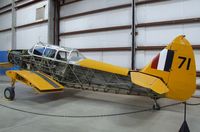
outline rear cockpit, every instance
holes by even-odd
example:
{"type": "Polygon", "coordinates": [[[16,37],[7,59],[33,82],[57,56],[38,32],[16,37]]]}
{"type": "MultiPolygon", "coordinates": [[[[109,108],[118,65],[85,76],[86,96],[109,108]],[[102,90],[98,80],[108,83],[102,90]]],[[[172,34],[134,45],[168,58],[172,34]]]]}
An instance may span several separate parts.
{"type": "Polygon", "coordinates": [[[37,57],[41,57],[52,60],[56,61],[65,62],[73,64],[76,64],[74,63],[83,59],[85,59],[85,57],[76,49],[64,47],[54,46],[56,45],[45,44],[40,42],[40,43],[37,44],[32,47],[28,52],[29,54],[37,57]]]}

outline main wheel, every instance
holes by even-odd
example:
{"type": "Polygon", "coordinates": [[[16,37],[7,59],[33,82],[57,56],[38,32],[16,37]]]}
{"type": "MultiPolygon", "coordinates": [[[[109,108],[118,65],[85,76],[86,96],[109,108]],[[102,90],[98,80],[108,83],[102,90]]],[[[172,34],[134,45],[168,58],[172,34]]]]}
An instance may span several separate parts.
{"type": "Polygon", "coordinates": [[[15,96],[15,92],[14,87],[7,87],[4,91],[4,97],[7,99],[12,101],[13,99],[14,101],[15,96]]]}

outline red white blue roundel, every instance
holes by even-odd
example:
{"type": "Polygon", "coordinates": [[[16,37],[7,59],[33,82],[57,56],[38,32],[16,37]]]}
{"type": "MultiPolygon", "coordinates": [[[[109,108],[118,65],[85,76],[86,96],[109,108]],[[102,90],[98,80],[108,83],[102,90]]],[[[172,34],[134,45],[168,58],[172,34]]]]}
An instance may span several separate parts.
{"type": "Polygon", "coordinates": [[[174,55],[174,51],[166,49],[162,50],[153,60],[151,66],[151,68],[155,69],[169,72],[171,68],[173,60],[174,55]]]}

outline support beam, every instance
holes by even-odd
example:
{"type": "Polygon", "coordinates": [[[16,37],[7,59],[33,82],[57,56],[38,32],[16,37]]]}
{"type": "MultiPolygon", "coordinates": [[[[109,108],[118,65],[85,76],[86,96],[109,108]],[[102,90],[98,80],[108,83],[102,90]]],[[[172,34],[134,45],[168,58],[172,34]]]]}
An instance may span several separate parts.
{"type": "Polygon", "coordinates": [[[136,2],[137,7],[139,5],[149,4],[161,2],[172,1],[170,0],[142,0],[144,1],[140,1],[136,2]]]}
{"type": "MultiPolygon", "coordinates": [[[[15,8],[18,10],[25,7],[35,4],[44,0],[32,0],[23,4],[18,4],[20,5],[17,4],[15,8]]],[[[22,1],[17,1],[14,3],[18,3],[24,1],[26,0],[20,0],[22,1]]]]}
{"type": "Polygon", "coordinates": [[[12,29],[10,28],[5,28],[7,29],[2,29],[1,28],[0,33],[3,32],[10,31],[12,29]]]}
{"type": "Polygon", "coordinates": [[[12,25],[11,29],[12,33],[12,49],[16,49],[17,48],[16,43],[16,27],[15,29],[16,25],[16,13],[15,4],[15,0],[12,0],[12,25]]]}
{"type": "MultiPolygon", "coordinates": [[[[144,51],[150,51],[161,50],[165,48],[167,46],[165,45],[161,46],[137,46],[136,49],[137,51],[141,50],[144,51]]],[[[193,49],[195,50],[199,50],[200,49],[200,45],[192,45],[193,49]]]]}
{"type": "Polygon", "coordinates": [[[17,4],[24,1],[26,0],[16,0],[15,3],[17,4]]]}
{"type": "Polygon", "coordinates": [[[124,51],[131,51],[131,47],[109,47],[105,48],[85,48],[77,49],[81,52],[109,52],[124,51]]]}
{"type": "Polygon", "coordinates": [[[54,26],[54,32],[55,30],[54,37],[54,43],[55,45],[59,45],[59,40],[60,26],[60,1],[59,0],[55,0],[54,13],[54,19],[55,17],[54,26]]]}
{"type": "Polygon", "coordinates": [[[12,4],[10,3],[4,6],[0,7],[0,10],[3,10],[12,6],[12,4]]]}
{"type": "Polygon", "coordinates": [[[16,25],[16,29],[24,28],[27,27],[34,26],[40,24],[47,23],[48,22],[47,18],[46,20],[35,21],[35,22],[30,23],[17,26],[16,25]]]}
{"type": "Polygon", "coordinates": [[[93,29],[81,30],[77,31],[67,32],[60,33],[60,36],[63,36],[76,35],[80,34],[93,33],[103,32],[110,31],[122,30],[131,29],[131,25],[124,25],[122,26],[115,26],[111,27],[97,28],[93,29]]]}
{"type": "Polygon", "coordinates": [[[8,13],[13,10],[9,9],[7,9],[7,10],[0,12],[0,15],[2,15],[6,13],[8,13]]]}
{"type": "Polygon", "coordinates": [[[200,18],[199,17],[197,18],[189,18],[185,19],[173,20],[165,21],[155,22],[141,23],[136,25],[136,28],[148,27],[163,26],[173,25],[184,24],[185,24],[200,23],[200,18]]]}
{"type": "Polygon", "coordinates": [[[48,43],[50,44],[54,44],[55,40],[54,42],[55,39],[54,38],[54,8],[55,4],[54,6],[54,0],[48,0],[48,43]]]}
{"type": "Polygon", "coordinates": [[[72,0],[74,1],[70,1],[65,3],[65,1],[62,2],[64,3],[60,5],[63,6],[71,4],[82,1],[83,0],[72,0]]]}
{"type": "Polygon", "coordinates": [[[131,59],[132,64],[131,65],[132,69],[135,69],[135,43],[136,45],[135,38],[135,0],[132,0],[132,50],[131,48],[132,52],[132,61],[131,59]]]}

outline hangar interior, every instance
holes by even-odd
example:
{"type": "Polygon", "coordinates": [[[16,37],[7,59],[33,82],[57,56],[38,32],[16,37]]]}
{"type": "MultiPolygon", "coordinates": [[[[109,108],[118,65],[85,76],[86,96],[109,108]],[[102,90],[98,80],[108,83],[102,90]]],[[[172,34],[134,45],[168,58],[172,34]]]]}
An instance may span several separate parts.
{"type": "MultiPolygon", "coordinates": [[[[0,0],[0,51],[6,51],[12,49],[30,49],[35,43],[42,42],[62,46],[76,48],[85,56],[92,59],[131,69],[141,69],[168,44],[178,35],[185,35],[192,45],[195,53],[196,67],[197,90],[193,96],[188,102],[195,103],[199,103],[200,94],[199,90],[200,82],[200,40],[198,36],[200,35],[200,0],[0,0]]],[[[61,93],[39,94],[19,83],[16,84],[16,100],[12,101],[5,100],[3,96],[3,89],[10,84],[8,79],[2,71],[0,82],[1,93],[0,104],[0,120],[0,132],[9,131],[77,131],[83,132],[94,131],[103,131],[107,132],[112,131],[150,131],[154,132],[159,130],[163,132],[168,131],[174,132],[179,130],[183,119],[183,106],[172,100],[162,99],[158,102],[164,107],[159,111],[155,111],[139,112],[152,107],[153,102],[146,97],[138,96],[129,96],[68,89],[61,93]],[[171,103],[173,105],[168,107],[171,103]]],[[[200,129],[199,123],[200,119],[200,105],[188,106],[188,123],[191,131],[198,132],[200,129]]],[[[0,53],[0,61],[2,61],[2,57],[0,53]]]]}

